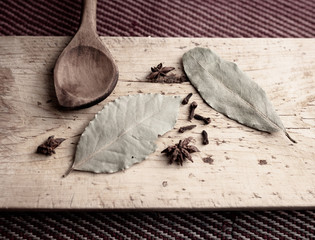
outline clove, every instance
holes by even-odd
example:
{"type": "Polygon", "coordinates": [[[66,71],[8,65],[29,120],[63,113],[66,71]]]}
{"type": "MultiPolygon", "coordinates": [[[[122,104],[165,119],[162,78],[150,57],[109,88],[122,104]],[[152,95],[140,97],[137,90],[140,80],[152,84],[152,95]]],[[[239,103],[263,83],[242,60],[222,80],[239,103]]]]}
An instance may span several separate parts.
{"type": "Polygon", "coordinates": [[[192,129],[196,127],[196,125],[187,125],[189,126],[180,127],[179,130],[180,133],[184,133],[184,132],[192,129]]]}
{"type": "Polygon", "coordinates": [[[211,119],[210,118],[206,118],[198,114],[195,114],[194,117],[195,119],[203,121],[206,125],[210,123],[211,121],[211,119]]]}
{"type": "Polygon", "coordinates": [[[193,119],[195,110],[197,107],[198,106],[196,102],[195,101],[191,103],[190,108],[190,112],[188,120],[192,120],[193,119]]]}
{"type": "Polygon", "coordinates": [[[183,99],[182,104],[184,105],[188,104],[189,100],[193,94],[191,93],[190,93],[183,99]]]}
{"type": "Polygon", "coordinates": [[[208,134],[204,129],[201,134],[202,134],[203,141],[201,142],[205,145],[209,144],[208,135],[208,134]]]}
{"type": "Polygon", "coordinates": [[[211,164],[214,162],[214,158],[213,160],[212,156],[213,155],[206,157],[202,159],[203,161],[203,162],[211,164]]]}

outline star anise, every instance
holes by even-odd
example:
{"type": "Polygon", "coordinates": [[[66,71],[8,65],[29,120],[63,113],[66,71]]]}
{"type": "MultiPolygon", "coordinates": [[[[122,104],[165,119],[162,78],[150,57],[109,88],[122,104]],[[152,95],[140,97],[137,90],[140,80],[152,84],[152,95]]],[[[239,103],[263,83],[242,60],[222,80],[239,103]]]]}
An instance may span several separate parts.
{"type": "Polygon", "coordinates": [[[49,155],[55,154],[55,150],[54,149],[58,147],[65,139],[63,138],[54,138],[54,136],[50,136],[43,144],[39,145],[37,149],[37,153],[45,154],[51,156],[49,155]]]}
{"type": "Polygon", "coordinates": [[[183,162],[187,159],[193,162],[191,155],[191,153],[198,152],[200,152],[198,148],[192,145],[189,145],[189,144],[193,139],[194,138],[190,137],[183,140],[180,140],[179,143],[172,146],[170,146],[163,150],[161,153],[165,153],[168,157],[169,155],[169,162],[171,165],[174,161],[175,162],[180,165],[183,165],[183,162]]]}
{"type": "Polygon", "coordinates": [[[158,78],[166,76],[166,74],[175,69],[174,67],[163,67],[162,63],[159,64],[155,67],[151,67],[151,72],[147,77],[147,79],[153,80],[154,79],[158,79],[158,78]]]}

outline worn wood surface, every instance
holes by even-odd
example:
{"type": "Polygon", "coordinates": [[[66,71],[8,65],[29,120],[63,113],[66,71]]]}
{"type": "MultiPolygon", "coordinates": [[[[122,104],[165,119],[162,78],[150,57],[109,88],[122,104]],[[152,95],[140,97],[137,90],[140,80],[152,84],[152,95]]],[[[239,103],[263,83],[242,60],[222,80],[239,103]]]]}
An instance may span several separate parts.
{"type": "Polygon", "coordinates": [[[118,64],[120,75],[117,86],[111,95],[104,101],[90,108],[73,111],[66,111],[59,108],[55,94],[52,74],[55,61],[71,38],[65,37],[0,37],[0,44],[0,97],[0,208],[5,209],[158,209],[164,210],[189,209],[233,209],[300,208],[315,207],[315,39],[227,39],[133,38],[101,38],[109,48],[118,64]],[[108,102],[122,95],[145,93],[158,93],[184,96],[195,91],[189,83],[177,84],[146,83],[145,78],[151,67],[161,62],[168,66],[176,66],[176,74],[181,74],[181,57],[183,53],[196,46],[209,47],[224,59],[233,61],[266,91],[289,133],[298,143],[293,145],[282,133],[270,135],[247,128],[219,114],[206,105],[196,93],[191,100],[198,102],[197,112],[212,118],[212,123],[206,127],[195,120],[191,121],[199,126],[191,131],[180,135],[177,131],[180,126],[187,125],[188,105],[181,106],[178,120],[174,129],[157,140],[158,149],[143,162],[132,167],[126,171],[108,175],[74,172],[65,178],[61,178],[72,163],[76,145],[82,132],[94,115],[108,102]],[[172,144],[187,136],[193,136],[201,152],[193,155],[194,163],[186,162],[183,167],[167,164],[167,159],[159,153],[166,146],[172,144]],[[51,135],[66,138],[53,156],[47,157],[35,153],[37,146],[51,135]],[[206,130],[209,134],[210,144],[206,146],[201,145],[201,130],[206,130]],[[201,159],[210,155],[214,161],[211,165],[201,159]]]}

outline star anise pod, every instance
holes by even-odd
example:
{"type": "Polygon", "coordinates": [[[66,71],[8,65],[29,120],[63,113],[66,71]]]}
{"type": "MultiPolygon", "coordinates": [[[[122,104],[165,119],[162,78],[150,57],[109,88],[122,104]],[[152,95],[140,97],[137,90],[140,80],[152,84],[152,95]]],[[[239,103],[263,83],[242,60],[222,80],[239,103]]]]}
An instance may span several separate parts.
{"type": "Polygon", "coordinates": [[[161,77],[165,77],[167,73],[175,69],[174,67],[163,67],[162,63],[159,64],[155,67],[151,67],[151,73],[147,76],[147,80],[148,79],[152,80],[157,79],[161,77]]]}
{"type": "Polygon", "coordinates": [[[54,138],[54,136],[50,136],[43,144],[39,145],[37,149],[37,153],[45,154],[51,156],[49,155],[55,154],[55,150],[54,149],[58,147],[65,139],[63,138],[54,138]]]}
{"type": "Polygon", "coordinates": [[[192,145],[189,145],[189,144],[193,139],[194,138],[190,137],[183,140],[180,140],[179,143],[172,146],[170,146],[163,150],[161,153],[165,153],[169,158],[169,163],[171,164],[174,162],[180,165],[183,165],[183,162],[187,159],[193,162],[191,155],[191,153],[198,152],[199,152],[199,149],[196,147],[192,145]]]}

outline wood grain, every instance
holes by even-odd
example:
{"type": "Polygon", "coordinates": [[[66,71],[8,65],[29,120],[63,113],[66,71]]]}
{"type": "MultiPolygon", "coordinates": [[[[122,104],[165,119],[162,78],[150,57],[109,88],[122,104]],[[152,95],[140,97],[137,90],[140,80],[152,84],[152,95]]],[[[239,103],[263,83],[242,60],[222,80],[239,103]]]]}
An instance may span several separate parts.
{"type": "Polygon", "coordinates": [[[0,207],[4,209],[125,209],[190,210],[301,208],[315,207],[315,60],[315,39],[240,39],[122,38],[102,38],[116,60],[120,73],[118,84],[112,94],[105,100],[90,108],[74,111],[65,111],[58,107],[54,87],[52,74],[55,61],[69,41],[69,37],[0,37],[0,64],[0,207]],[[61,178],[72,163],[76,145],[81,133],[93,117],[106,103],[124,95],[141,93],[143,92],[185,96],[190,92],[194,93],[190,101],[196,101],[199,105],[195,112],[212,118],[211,124],[206,126],[193,119],[191,123],[187,121],[189,105],[181,106],[178,120],[173,130],[160,137],[157,142],[158,150],[143,162],[123,172],[112,174],[93,174],[73,171],[67,178],[61,178]],[[293,144],[281,133],[271,135],[244,127],[216,112],[204,103],[189,83],[175,84],[162,84],[146,82],[145,78],[151,67],[161,62],[166,66],[176,66],[176,74],[181,74],[181,57],[183,53],[196,46],[209,47],[225,60],[233,61],[265,90],[289,133],[299,143],[293,144]],[[193,155],[194,163],[186,162],[183,167],[167,164],[167,160],[159,151],[187,136],[193,136],[201,152],[193,155]],[[53,156],[47,157],[35,153],[37,146],[42,143],[51,135],[66,138],[53,156]],[[178,133],[179,127],[190,124],[198,124],[196,128],[182,134],[178,133]],[[209,136],[210,145],[202,145],[201,130],[206,130],[209,136]],[[214,160],[212,164],[206,163],[201,159],[209,156],[214,160]]]}
{"type": "Polygon", "coordinates": [[[71,41],[63,51],[56,62],[54,69],[54,84],[59,105],[71,109],[87,107],[91,106],[105,99],[113,90],[117,84],[118,76],[118,70],[111,54],[98,35],[96,29],[96,14],[97,0],[83,0],[83,12],[81,26],[71,41]]]}

